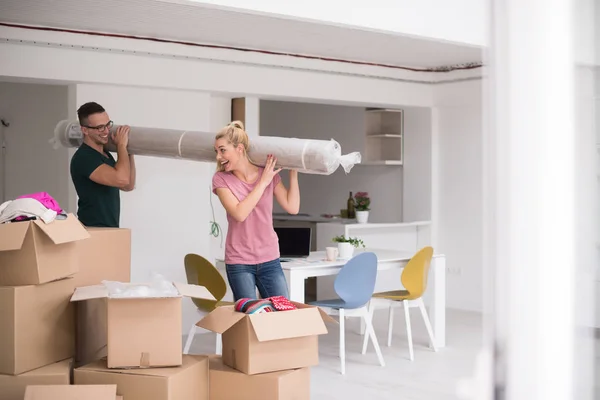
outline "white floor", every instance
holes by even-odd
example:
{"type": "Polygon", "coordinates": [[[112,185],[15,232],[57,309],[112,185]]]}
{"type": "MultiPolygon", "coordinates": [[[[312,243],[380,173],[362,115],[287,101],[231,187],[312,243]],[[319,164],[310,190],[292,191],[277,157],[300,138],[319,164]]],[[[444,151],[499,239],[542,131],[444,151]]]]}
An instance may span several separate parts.
{"type": "MultiPolygon", "coordinates": [[[[411,310],[415,358],[413,362],[409,361],[403,310],[398,308],[394,320],[394,333],[392,347],[387,347],[387,312],[379,311],[375,316],[374,321],[377,337],[381,345],[386,367],[380,367],[371,343],[366,354],[361,356],[362,337],[356,333],[358,329],[355,319],[348,319],[346,325],[346,373],[343,377],[339,372],[338,343],[338,330],[336,325],[329,325],[329,334],[320,337],[320,364],[311,369],[311,391],[313,400],[345,399],[412,400],[453,400],[458,399],[455,388],[458,381],[471,376],[476,355],[482,342],[482,319],[480,314],[451,310],[447,314],[447,346],[436,353],[427,347],[427,333],[418,312],[411,310]]],[[[214,353],[214,333],[196,335],[190,353],[197,354],[214,353]]]]}

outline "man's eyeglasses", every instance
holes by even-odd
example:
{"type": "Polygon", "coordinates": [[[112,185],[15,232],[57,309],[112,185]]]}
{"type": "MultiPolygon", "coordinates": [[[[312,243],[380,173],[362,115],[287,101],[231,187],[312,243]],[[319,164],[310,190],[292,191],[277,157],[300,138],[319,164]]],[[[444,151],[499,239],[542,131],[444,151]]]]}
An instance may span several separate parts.
{"type": "Polygon", "coordinates": [[[93,129],[96,130],[101,131],[105,129],[110,129],[113,125],[113,121],[110,121],[106,124],[95,126],[87,126],[85,125],[83,126],[89,129],[93,129]]]}

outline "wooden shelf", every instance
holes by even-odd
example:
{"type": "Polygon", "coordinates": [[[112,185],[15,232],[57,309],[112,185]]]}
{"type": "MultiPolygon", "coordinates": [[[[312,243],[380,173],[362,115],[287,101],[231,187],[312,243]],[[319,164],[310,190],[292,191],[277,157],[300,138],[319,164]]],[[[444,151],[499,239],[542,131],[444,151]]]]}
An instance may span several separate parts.
{"type": "Polygon", "coordinates": [[[365,155],[364,160],[360,165],[392,165],[399,166],[403,165],[403,153],[404,137],[403,133],[404,125],[404,115],[403,110],[397,109],[365,109],[365,155]]]}

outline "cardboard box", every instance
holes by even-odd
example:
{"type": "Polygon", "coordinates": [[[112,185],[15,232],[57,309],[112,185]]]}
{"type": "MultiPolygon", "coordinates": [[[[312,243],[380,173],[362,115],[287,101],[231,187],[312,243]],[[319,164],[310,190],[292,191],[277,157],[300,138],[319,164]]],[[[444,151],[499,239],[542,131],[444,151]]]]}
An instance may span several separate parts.
{"type": "MultiPolygon", "coordinates": [[[[215,299],[206,288],[201,286],[178,283],[173,283],[179,294],[175,297],[155,297],[129,298],[109,297],[108,291],[104,285],[89,286],[76,289],[71,299],[74,302],[96,299],[104,299],[106,303],[107,349],[108,368],[128,368],[178,366],[182,363],[182,315],[181,296],[211,299],[215,299]]],[[[129,287],[138,286],[142,284],[125,284],[129,287]]]]}
{"type": "Polygon", "coordinates": [[[108,356],[107,348],[108,346],[107,329],[108,331],[107,318],[107,308],[106,299],[94,299],[90,300],[72,303],[75,307],[76,320],[75,333],[75,354],[74,358],[75,368],[101,359],[108,356]]]}
{"type": "Polygon", "coordinates": [[[26,388],[24,400],[111,400],[118,400],[120,396],[116,396],[116,385],[33,385],[26,388]]]}
{"type": "Polygon", "coordinates": [[[235,311],[233,306],[223,306],[217,308],[202,319],[196,325],[205,329],[222,334],[223,347],[222,352],[223,362],[228,366],[250,375],[313,366],[318,364],[318,335],[326,334],[327,330],[324,322],[337,322],[317,307],[293,302],[298,309],[294,310],[252,314],[247,314],[235,311]]]}
{"type": "Polygon", "coordinates": [[[17,375],[29,371],[72,357],[74,353],[74,334],[75,330],[74,307],[69,301],[74,289],[72,277],[39,285],[19,286],[5,286],[0,288],[0,373],[17,375]]]}
{"type": "Polygon", "coordinates": [[[79,271],[74,275],[75,287],[80,287],[100,284],[104,280],[123,282],[130,282],[131,266],[131,230],[122,228],[86,228],[89,235],[89,239],[76,242],[78,257],[79,271]]]}
{"type": "MultiPolygon", "coordinates": [[[[122,282],[130,282],[131,266],[131,230],[122,228],[86,228],[91,238],[77,242],[79,257],[79,271],[73,276],[76,287],[102,284],[103,280],[122,282]]],[[[87,364],[107,356],[107,336],[106,303],[105,299],[96,299],[87,301],[75,303],[76,323],[76,344],[75,363],[76,367],[87,364]]]]}
{"type": "Polygon", "coordinates": [[[209,400],[209,372],[208,357],[202,356],[184,355],[182,359],[182,365],[178,367],[117,370],[108,368],[104,359],[74,370],[74,383],[78,385],[95,384],[117,384],[117,394],[122,396],[126,400],[209,400]]]}
{"type": "Polygon", "coordinates": [[[0,375],[0,400],[23,400],[27,385],[69,385],[72,364],[70,359],[68,359],[31,371],[16,376],[8,375],[0,375]]]}
{"type": "Polygon", "coordinates": [[[220,357],[211,357],[209,376],[210,400],[310,400],[310,368],[295,369],[254,375],[248,375],[224,365],[220,357]]]}
{"type": "Polygon", "coordinates": [[[84,227],[74,215],[69,214],[65,220],[55,220],[51,223],[47,224],[40,220],[27,221],[4,224],[0,224],[0,286],[25,285],[32,285],[44,283],[70,276],[78,272],[78,263],[77,242],[90,238],[89,234],[84,227]]]}

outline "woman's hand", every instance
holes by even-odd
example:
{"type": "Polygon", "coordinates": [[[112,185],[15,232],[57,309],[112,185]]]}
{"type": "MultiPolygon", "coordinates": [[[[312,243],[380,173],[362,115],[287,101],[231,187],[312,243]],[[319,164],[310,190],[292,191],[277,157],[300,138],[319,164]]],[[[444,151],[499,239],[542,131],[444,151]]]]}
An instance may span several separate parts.
{"type": "Polygon", "coordinates": [[[269,155],[266,163],[261,177],[260,182],[264,187],[268,186],[272,181],[275,175],[279,173],[283,169],[281,168],[275,169],[277,159],[270,155],[269,155]]]}

